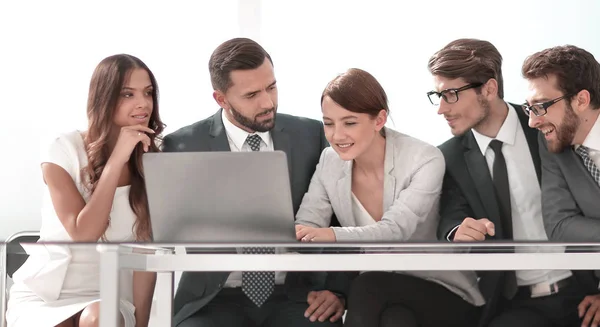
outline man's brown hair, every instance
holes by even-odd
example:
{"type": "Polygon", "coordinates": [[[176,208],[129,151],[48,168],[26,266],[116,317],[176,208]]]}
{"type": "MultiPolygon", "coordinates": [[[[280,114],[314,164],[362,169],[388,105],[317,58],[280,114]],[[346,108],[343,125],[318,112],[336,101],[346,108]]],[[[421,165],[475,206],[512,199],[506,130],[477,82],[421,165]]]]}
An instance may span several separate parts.
{"type": "Polygon", "coordinates": [[[556,87],[566,95],[574,95],[584,89],[590,93],[590,105],[595,109],[600,108],[600,65],[593,55],[587,51],[572,45],[564,45],[550,48],[540,51],[526,58],[522,68],[522,74],[525,79],[547,78],[552,75],[556,76],[557,80],[556,87]]]}
{"type": "Polygon", "coordinates": [[[247,38],[234,38],[223,43],[216,48],[212,54],[209,61],[209,69],[212,85],[214,90],[218,90],[225,93],[232,85],[230,73],[235,70],[249,70],[258,68],[263,64],[266,57],[273,64],[271,57],[257,42],[247,38]]]}
{"type": "MultiPolygon", "coordinates": [[[[496,80],[498,85],[498,95],[502,100],[504,96],[503,87],[503,80],[501,68],[502,62],[502,56],[493,44],[487,41],[475,39],[458,39],[449,43],[431,57],[428,64],[428,68],[431,74],[440,76],[451,79],[463,78],[468,83],[485,83],[492,78],[496,80]]],[[[480,93],[480,88],[475,90],[480,93]]]]}

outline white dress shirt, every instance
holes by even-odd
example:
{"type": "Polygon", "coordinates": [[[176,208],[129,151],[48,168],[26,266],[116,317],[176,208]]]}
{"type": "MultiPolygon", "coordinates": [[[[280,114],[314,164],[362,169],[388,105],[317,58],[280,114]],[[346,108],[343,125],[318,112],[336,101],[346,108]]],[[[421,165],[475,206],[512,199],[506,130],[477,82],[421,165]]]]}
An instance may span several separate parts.
{"type": "MultiPolygon", "coordinates": [[[[274,151],[272,138],[269,132],[263,132],[249,133],[236,126],[228,120],[224,112],[225,108],[222,112],[222,119],[227,136],[230,148],[232,152],[247,152],[252,151],[246,140],[249,135],[254,134],[259,135],[261,139],[260,147],[260,151],[274,151]]],[[[242,283],[242,272],[238,271],[230,274],[224,286],[225,287],[241,287],[242,283]]],[[[275,284],[280,285],[284,284],[286,272],[275,271],[275,284]]],[[[276,253],[282,253],[278,248],[276,253]]],[[[239,248],[237,252],[241,252],[239,248]]]]}
{"type": "MultiPolygon", "coordinates": [[[[528,144],[515,109],[508,103],[508,114],[495,139],[503,143],[502,150],[506,163],[510,189],[512,223],[513,227],[513,240],[518,241],[547,241],[548,239],[543,222],[541,203],[541,191],[528,144]]],[[[531,285],[543,282],[553,283],[568,277],[573,273],[567,270],[527,270],[523,271],[516,271],[517,282],[519,286],[531,285]]],[[[487,162],[490,173],[493,179],[493,164],[496,153],[488,146],[493,139],[472,130],[478,145],[487,162]]],[[[543,251],[556,252],[557,249],[540,248],[530,250],[536,252],[543,251]]]]}
{"type": "MultiPolygon", "coordinates": [[[[588,148],[588,152],[589,156],[597,167],[600,169],[600,119],[596,119],[596,120],[592,128],[589,132],[587,136],[582,145],[588,148]]],[[[576,150],[580,145],[575,145],[576,150]]]]}

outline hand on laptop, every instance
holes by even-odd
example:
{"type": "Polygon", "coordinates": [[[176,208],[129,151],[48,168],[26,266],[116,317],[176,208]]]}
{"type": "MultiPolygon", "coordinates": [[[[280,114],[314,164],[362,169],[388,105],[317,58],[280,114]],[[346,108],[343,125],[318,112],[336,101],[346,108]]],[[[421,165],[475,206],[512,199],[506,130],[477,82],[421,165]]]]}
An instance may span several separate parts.
{"type": "Polygon", "coordinates": [[[322,291],[312,291],[308,293],[307,301],[309,306],[304,315],[307,318],[312,322],[318,321],[323,322],[328,319],[332,322],[335,322],[343,316],[345,305],[345,301],[330,291],[324,290],[322,291]]]}
{"type": "Polygon", "coordinates": [[[465,241],[469,242],[476,241],[482,241],[486,239],[486,235],[495,236],[495,227],[493,223],[486,218],[476,219],[470,217],[466,217],[456,231],[453,240],[456,241],[465,241]]]}
{"type": "Polygon", "coordinates": [[[335,233],[334,235],[333,229],[329,228],[317,228],[301,225],[296,225],[296,236],[297,240],[304,242],[335,242],[336,240],[335,233]]]}
{"type": "Polygon", "coordinates": [[[590,295],[585,297],[579,305],[578,308],[579,317],[583,319],[582,326],[589,327],[596,327],[600,326],[600,293],[595,295],[590,295]]]}

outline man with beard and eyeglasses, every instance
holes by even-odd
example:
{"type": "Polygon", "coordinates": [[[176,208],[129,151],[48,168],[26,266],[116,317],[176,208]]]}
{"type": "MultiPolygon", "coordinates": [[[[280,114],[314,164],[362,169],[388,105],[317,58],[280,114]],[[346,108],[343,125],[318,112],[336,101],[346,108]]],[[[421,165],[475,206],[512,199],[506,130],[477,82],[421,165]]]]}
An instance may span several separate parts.
{"type": "MultiPolygon", "coordinates": [[[[575,46],[566,45],[546,49],[529,56],[525,61],[522,68],[522,75],[528,82],[530,91],[524,108],[529,115],[529,126],[540,130],[540,154],[542,162],[542,191],[543,215],[546,229],[551,241],[564,242],[600,242],[600,148],[600,65],[591,53],[575,46]]],[[[598,326],[600,322],[600,301],[597,273],[580,271],[577,275],[579,282],[585,289],[587,296],[578,298],[579,304],[575,311],[582,320],[580,326],[598,326]]]]}
{"type": "MultiPolygon", "coordinates": [[[[502,56],[493,44],[487,41],[472,39],[459,39],[449,43],[430,58],[428,67],[434,81],[434,90],[428,93],[429,99],[438,109],[438,113],[446,119],[454,137],[439,146],[446,160],[446,169],[441,198],[438,237],[447,241],[464,242],[499,240],[532,241],[548,241],[542,215],[541,190],[541,167],[538,146],[538,132],[528,127],[528,118],[522,107],[505,101],[501,66],[502,56]]],[[[486,302],[479,325],[495,327],[571,326],[578,321],[576,311],[577,301],[573,301],[573,294],[580,294],[572,272],[567,270],[527,270],[523,271],[479,271],[479,286],[486,302]]],[[[514,251],[542,251],[533,247],[529,249],[518,248],[514,251]]]]}
{"type": "MultiPolygon", "coordinates": [[[[246,38],[236,38],[224,42],[214,50],[209,61],[209,71],[214,92],[213,97],[220,108],[213,116],[180,129],[163,139],[163,152],[226,151],[269,151],[280,150],[286,152],[290,169],[290,184],[295,215],[307,190],[323,149],[328,146],[322,123],[315,120],[277,113],[278,105],[278,91],[271,57],[257,42],[246,38]]],[[[185,327],[223,326],[228,327],[262,326],[266,327],[285,326],[341,326],[345,303],[344,296],[353,276],[341,273],[307,272],[277,272],[252,273],[240,272],[183,272],[174,301],[174,326],[185,327]]],[[[206,184],[198,187],[212,187],[206,184]]]]}

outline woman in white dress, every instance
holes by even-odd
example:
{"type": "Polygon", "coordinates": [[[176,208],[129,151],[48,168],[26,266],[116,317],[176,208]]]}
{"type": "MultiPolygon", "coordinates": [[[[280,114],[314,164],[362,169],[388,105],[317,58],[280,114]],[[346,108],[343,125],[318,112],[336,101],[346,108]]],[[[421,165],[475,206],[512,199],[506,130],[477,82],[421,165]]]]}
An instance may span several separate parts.
{"type": "MultiPolygon", "coordinates": [[[[330,82],[324,90],[321,100],[325,135],[331,146],[324,150],[296,218],[296,235],[299,240],[318,242],[372,242],[435,241],[439,217],[437,212],[445,168],[442,152],[432,145],[385,127],[389,111],[386,93],[376,79],[367,72],[359,69],[350,69],[330,82]],[[342,227],[329,227],[333,212],[342,227]]],[[[449,271],[387,272],[363,272],[353,281],[347,300],[347,312],[344,325],[350,327],[374,327],[401,326],[405,327],[470,326],[477,321],[480,308],[484,300],[477,286],[475,273],[469,272],[449,271]]],[[[315,319],[323,320],[330,311],[339,309],[321,305],[317,310],[305,313],[315,319]]]]}
{"type": "MultiPolygon", "coordinates": [[[[158,113],[158,86],[152,73],[142,61],[130,55],[121,54],[107,57],[96,67],[91,80],[87,104],[88,130],[83,132],[75,131],[61,135],[53,140],[43,155],[41,166],[45,185],[40,242],[145,242],[151,240],[151,227],[141,161],[143,152],[159,152],[156,140],[164,128],[158,113]]],[[[46,326],[51,327],[97,326],[99,313],[99,257],[92,245],[78,245],[36,244],[28,247],[29,259],[13,276],[14,284],[10,290],[7,315],[8,327],[46,326]]],[[[146,327],[148,323],[155,281],[155,273],[123,272],[121,278],[120,299],[121,325],[125,327],[146,327]]]]}

